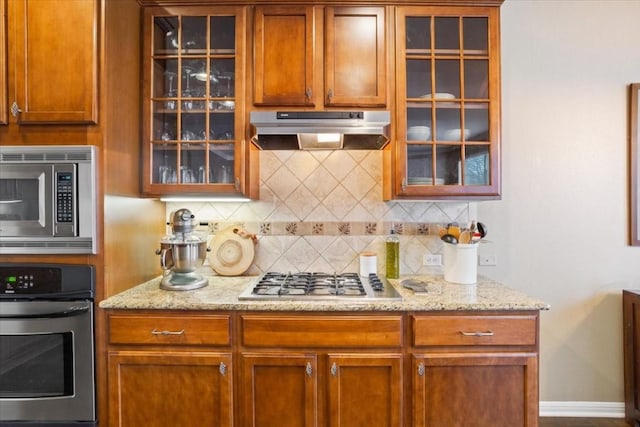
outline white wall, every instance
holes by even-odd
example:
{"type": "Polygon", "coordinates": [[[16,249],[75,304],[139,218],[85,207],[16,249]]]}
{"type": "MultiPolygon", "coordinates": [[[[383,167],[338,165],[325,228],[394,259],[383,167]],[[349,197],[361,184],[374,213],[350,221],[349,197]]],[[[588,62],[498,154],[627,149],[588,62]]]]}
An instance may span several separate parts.
{"type": "Polygon", "coordinates": [[[541,315],[541,401],[578,401],[623,402],[623,384],[621,289],[640,288],[640,248],[628,247],[627,108],[627,84],[640,81],[640,1],[572,0],[562,1],[508,0],[502,5],[503,175],[503,196],[501,201],[478,203],[478,218],[488,225],[493,243],[482,247],[483,252],[497,254],[499,266],[483,268],[486,274],[550,303],[553,308],[541,315]]]}

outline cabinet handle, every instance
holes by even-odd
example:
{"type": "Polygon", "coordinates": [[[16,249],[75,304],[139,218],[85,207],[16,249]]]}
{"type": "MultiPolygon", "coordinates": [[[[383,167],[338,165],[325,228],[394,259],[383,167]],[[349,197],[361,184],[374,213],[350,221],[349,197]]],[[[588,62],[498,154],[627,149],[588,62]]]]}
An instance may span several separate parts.
{"type": "Polygon", "coordinates": [[[307,375],[307,376],[311,377],[313,372],[313,370],[312,366],[310,362],[307,362],[306,366],[305,371],[307,375]]]}
{"type": "Polygon", "coordinates": [[[19,107],[16,101],[14,101],[11,106],[11,109],[10,109],[13,116],[15,117],[19,116],[17,115],[23,112],[22,111],[19,107]]]}
{"type": "Polygon", "coordinates": [[[420,376],[424,376],[425,372],[425,367],[423,363],[420,363],[418,366],[418,375],[420,376]]]}
{"type": "Polygon", "coordinates": [[[223,377],[224,376],[226,375],[227,367],[225,363],[223,362],[221,362],[219,368],[220,373],[223,377]]]}
{"type": "Polygon", "coordinates": [[[338,371],[336,363],[334,362],[331,367],[330,372],[331,370],[331,375],[335,377],[336,376],[338,371]]]}
{"type": "Polygon", "coordinates": [[[158,331],[158,330],[154,328],[151,332],[152,335],[161,335],[165,336],[170,335],[183,335],[185,331],[184,329],[183,329],[179,331],[158,331]]]}
{"type": "Polygon", "coordinates": [[[240,191],[240,180],[237,176],[235,179],[235,189],[236,191],[240,191]]]}
{"type": "Polygon", "coordinates": [[[307,100],[310,100],[312,97],[312,91],[310,87],[308,87],[305,92],[305,93],[307,100]]]}
{"type": "Polygon", "coordinates": [[[460,334],[463,336],[473,336],[478,337],[493,336],[495,332],[491,331],[486,331],[484,332],[480,331],[470,332],[460,331],[460,334]]]}
{"type": "Polygon", "coordinates": [[[330,88],[327,93],[327,97],[329,102],[331,102],[332,96],[333,98],[333,93],[331,88],[330,88]]]}
{"type": "Polygon", "coordinates": [[[407,181],[405,177],[404,179],[403,177],[401,186],[402,192],[405,192],[406,190],[407,185],[407,181]]]}

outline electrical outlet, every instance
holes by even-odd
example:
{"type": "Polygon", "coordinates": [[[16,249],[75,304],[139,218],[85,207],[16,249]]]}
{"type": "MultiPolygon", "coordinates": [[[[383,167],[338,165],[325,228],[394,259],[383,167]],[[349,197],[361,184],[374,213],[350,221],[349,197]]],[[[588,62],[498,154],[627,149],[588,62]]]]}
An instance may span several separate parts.
{"type": "Polygon", "coordinates": [[[497,266],[497,256],[492,254],[493,255],[480,255],[479,258],[479,265],[482,266],[497,266]]]}
{"type": "Polygon", "coordinates": [[[442,256],[439,254],[425,254],[423,257],[423,265],[426,266],[441,266],[442,264],[442,256]]]}

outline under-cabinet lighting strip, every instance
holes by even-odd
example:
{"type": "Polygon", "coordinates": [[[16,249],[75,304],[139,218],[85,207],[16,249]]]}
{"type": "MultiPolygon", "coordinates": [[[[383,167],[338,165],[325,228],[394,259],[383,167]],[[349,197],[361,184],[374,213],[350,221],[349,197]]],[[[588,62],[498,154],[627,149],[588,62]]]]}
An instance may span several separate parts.
{"type": "Polygon", "coordinates": [[[252,201],[248,198],[238,197],[182,197],[179,196],[175,197],[161,197],[159,201],[166,202],[226,202],[243,203],[252,201]]]}

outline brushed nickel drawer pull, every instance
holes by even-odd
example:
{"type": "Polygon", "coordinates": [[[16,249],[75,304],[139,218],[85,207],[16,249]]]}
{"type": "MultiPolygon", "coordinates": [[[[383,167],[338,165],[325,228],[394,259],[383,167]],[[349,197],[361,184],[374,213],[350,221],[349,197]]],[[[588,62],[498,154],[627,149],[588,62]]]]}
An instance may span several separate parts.
{"type": "Polygon", "coordinates": [[[310,362],[307,362],[305,371],[306,371],[307,376],[311,377],[313,372],[312,366],[310,362]]]}
{"type": "Polygon", "coordinates": [[[154,328],[151,332],[152,335],[161,335],[165,336],[170,335],[183,335],[185,331],[184,329],[183,329],[179,331],[158,331],[158,330],[154,328]]]}
{"type": "Polygon", "coordinates": [[[473,336],[478,337],[493,336],[494,334],[494,332],[492,331],[488,331],[484,332],[480,331],[472,332],[468,332],[460,331],[460,334],[464,336],[473,336]]]}
{"type": "Polygon", "coordinates": [[[219,366],[219,371],[222,376],[224,376],[226,375],[227,367],[225,363],[223,362],[221,362],[219,366]]]}
{"type": "Polygon", "coordinates": [[[334,375],[334,378],[337,374],[337,366],[335,362],[334,362],[331,367],[331,373],[333,377],[334,375]]]}
{"type": "Polygon", "coordinates": [[[420,376],[424,376],[425,372],[425,367],[424,363],[420,363],[418,366],[418,375],[420,376]]]}

